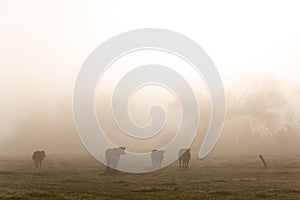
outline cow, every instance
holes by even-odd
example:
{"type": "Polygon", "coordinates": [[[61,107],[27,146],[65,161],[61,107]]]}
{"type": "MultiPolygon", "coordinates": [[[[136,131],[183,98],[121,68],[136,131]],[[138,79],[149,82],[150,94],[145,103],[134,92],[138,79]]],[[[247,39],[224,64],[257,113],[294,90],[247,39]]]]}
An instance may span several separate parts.
{"type": "Polygon", "coordinates": [[[152,164],[153,168],[160,168],[163,160],[164,159],[164,155],[165,151],[163,150],[158,150],[154,149],[153,151],[152,149],[151,156],[152,164]]]}
{"type": "Polygon", "coordinates": [[[44,151],[35,151],[33,154],[32,158],[34,162],[35,168],[41,168],[42,162],[46,156],[44,151]]]}
{"type": "Polygon", "coordinates": [[[180,149],[178,153],[179,159],[179,167],[182,168],[188,168],[188,166],[191,156],[190,149],[180,149]]]}
{"type": "Polygon", "coordinates": [[[107,170],[109,171],[113,169],[117,169],[118,163],[121,155],[125,155],[126,154],[125,151],[126,148],[124,147],[120,147],[116,148],[110,148],[106,150],[105,154],[106,158],[107,170]]]}

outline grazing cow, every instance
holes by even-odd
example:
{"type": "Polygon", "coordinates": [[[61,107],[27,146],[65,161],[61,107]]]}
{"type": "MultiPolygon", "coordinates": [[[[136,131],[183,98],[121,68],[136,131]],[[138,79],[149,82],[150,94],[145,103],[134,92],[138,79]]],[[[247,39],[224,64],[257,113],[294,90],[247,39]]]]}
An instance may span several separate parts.
{"type": "Polygon", "coordinates": [[[127,148],[123,147],[120,147],[116,148],[111,148],[106,150],[106,159],[107,169],[108,171],[112,169],[117,169],[117,166],[121,155],[125,155],[125,149],[127,148]]]}
{"type": "Polygon", "coordinates": [[[151,156],[152,164],[153,168],[160,168],[163,160],[164,159],[164,155],[165,151],[163,150],[159,150],[153,149],[155,150],[152,150],[151,156]]]}
{"type": "Polygon", "coordinates": [[[35,151],[32,157],[32,158],[34,162],[35,168],[41,168],[42,162],[43,160],[46,156],[44,151],[35,151]]]}
{"type": "Polygon", "coordinates": [[[187,168],[191,157],[190,149],[180,149],[178,154],[179,158],[179,167],[182,168],[187,168]]]}

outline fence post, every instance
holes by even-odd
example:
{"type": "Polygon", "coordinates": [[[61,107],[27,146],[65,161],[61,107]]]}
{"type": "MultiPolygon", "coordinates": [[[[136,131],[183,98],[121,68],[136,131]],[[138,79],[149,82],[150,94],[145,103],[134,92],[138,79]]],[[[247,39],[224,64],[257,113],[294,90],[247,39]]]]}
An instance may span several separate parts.
{"type": "Polygon", "coordinates": [[[265,168],[268,168],[267,164],[265,160],[262,155],[259,155],[260,159],[263,164],[265,168]]]}

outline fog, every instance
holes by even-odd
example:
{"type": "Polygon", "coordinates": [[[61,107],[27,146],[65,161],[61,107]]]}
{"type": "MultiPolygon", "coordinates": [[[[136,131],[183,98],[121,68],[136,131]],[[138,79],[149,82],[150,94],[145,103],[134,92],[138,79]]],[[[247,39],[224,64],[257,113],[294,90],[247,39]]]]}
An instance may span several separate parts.
{"type": "MultiPolygon", "coordinates": [[[[95,1],[63,1],[59,3],[51,1],[0,1],[0,86],[1,96],[0,103],[0,155],[21,154],[31,154],[34,150],[42,149],[51,154],[74,153],[87,153],[76,132],[72,110],[72,97],[76,78],[82,64],[87,57],[97,46],[110,37],[119,33],[133,29],[148,27],[161,27],[183,33],[197,42],[205,49],[216,65],[224,83],[226,96],[227,116],[221,138],[212,153],[226,155],[239,154],[246,155],[269,154],[298,154],[300,150],[300,110],[298,105],[300,100],[300,83],[299,78],[300,70],[300,28],[296,25],[300,16],[296,3],[263,3],[257,0],[246,6],[235,2],[236,9],[226,4],[216,8],[214,3],[200,3],[194,0],[190,5],[172,1],[145,3],[134,1],[141,9],[137,10],[123,2],[106,1],[103,5],[95,1]],[[207,8],[214,8],[223,18],[219,18],[207,8]],[[174,7],[166,17],[166,12],[171,2],[174,7]],[[200,10],[188,12],[191,8],[200,10]],[[210,18],[210,22],[205,21],[210,18]]],[[[129,108],[136,123],[145,124],[149,121],[148,109],[157,101],[168,110],[167,125],[160,136],[153,139],[150,143],[139,146],[132,144],[128,138],[119,139],[113,135],[117,133],[108,104],[114,82],[120,77],[121,71],[115,70],[119,76],[108,76],[109,87],[105,88],[96,101],[97,116],[105,127],[109,137],[119,145],[126,145],[130,151],[148,151],[154,148],[161,148],[174,136],[180,118],[179,105],[171,94],[159,88],[149,88],[136,95],[129,108]]],[[[201,112],[201,119],[197,137],[192,146],[193,152],[198,152],[209,123],[211,112],[210,98],[203,80],[198,80],[190,70],[185,75],[195,91],[201,112]]],[[[159,62],[164,58],[158,57],[159,62]]]]}
{"type": "MultiPolygon", "coordinates": [[[[220,155],[234,155],[238,154],[245,155],[268,154],[280,154],[284,155],[291,154],[298,154],[300,151],[299,147],[300,139],[300,125],[299,110],[297,103],[300,99],[299,90],[292,90],[285,88],[279,80],[269,76],[263,76],[241,81],[241,85],[236,85],[226,89],[227,103],[227,115],[223,131],[220,139],[212,154],[220,155]]],[[[69,96],[62,99],[58,104],[51,106],[52,102],[47,100],[32,104],[29,110],[22,112],[21,116],[17,121],[12,135],[6,136],[1,140],[0,151],[2,155],[15,154],[27,154],[37,149],[45,149],[49,154],[82,153],[87,153],[80,141],[75,128],[72,110],[72,98],[69,96]]],[[[119,137],[123,132],[116,132],[117,129],[111,116],[111,112],[108,105],[104,111],[102,103],[97,110],[100,123],[105,129],[108,137],[117,144],[127,146],[129,150],[135,152],[148,151],[154,148],[160,148],[167,144],[174,135],[178,127],[179,111],[179,107],[177,103],[171,96],[165,101],[159,96],[160,101],[167,105],[168,114],[167,124],[158,137],[150,140],[144,141],[143,145],[136,145],[136,141],[141,144],[138,140],[131,138],[125,138],[119,137]]],[[[207,129],[211,113],[209,95],[204,92],[198,95],[198,99],[201,109],[201,119],[198,134],[191,148],[197,153],[207,129]]],[[[160,89],[154,87],[144,91],[130,106],[137,106],[139,111],[133,111],[133,117],[138,123],[142,124],[147,122],[147,107],[152,104],[146,103],[145,96],[152,94],[160,89]]]]}

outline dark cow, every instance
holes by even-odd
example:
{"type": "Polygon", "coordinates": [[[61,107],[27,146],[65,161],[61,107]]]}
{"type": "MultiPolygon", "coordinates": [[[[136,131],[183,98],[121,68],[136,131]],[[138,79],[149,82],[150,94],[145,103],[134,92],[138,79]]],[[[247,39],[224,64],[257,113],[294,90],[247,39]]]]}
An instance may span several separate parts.
{"type": "Polygon", "coordinates": [[[179,158],[179,167],[182,168],[187,168],[191,157],[190,149],[180,149],[178,154],[179,158]]]}
{"type": "Polygon", "coordinates": [[[164,155],[165,151],[163,150],[159,150],[153,149],[155,150],[152,150],[151,156],[152,164],[153,168],[160,168],[163,160],[164,159],[164,155]]]}
{"type": "Polygon", "coordinates": [[[34,162],[35,168],[41,168],[42,162],[46,156],[44,151],[35,151],[33,154],[32,158],[34,162]]]}
{"type": "Polygon", "coordinates": [[[108,171],[112,169],[117,169],[118,163],[121,155],[125,155],[126,154],[125,151],[126,148],[124,147],[119,147],[117,148],[111,148],[106,150],[106,155],[107,169],[108,171]]]}

